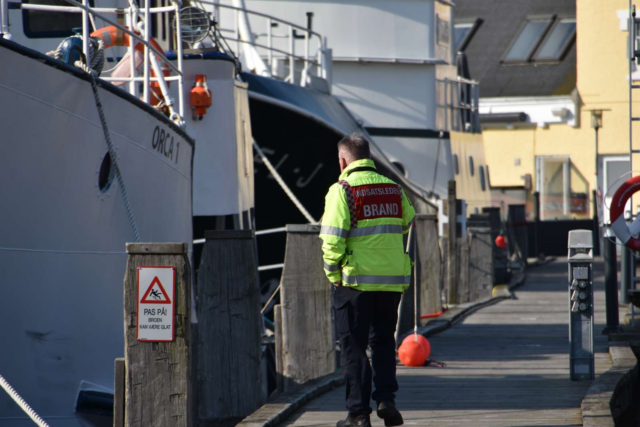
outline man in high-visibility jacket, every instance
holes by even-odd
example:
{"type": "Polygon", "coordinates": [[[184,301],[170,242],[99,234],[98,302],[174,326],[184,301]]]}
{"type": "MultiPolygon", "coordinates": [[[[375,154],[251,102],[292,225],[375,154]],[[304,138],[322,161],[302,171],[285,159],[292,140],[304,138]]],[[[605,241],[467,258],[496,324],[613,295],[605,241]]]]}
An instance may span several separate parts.
{"type": "Polygon", "coordinates": [[[409,284],[412,264],[404,250],[403,235],[407,233],[415,215],[415,210],[400,186],[377,172],[370,155],[369,143],[362,135],[353,134],[344,138],[338,143],[339,161],[341,170],[340,181],[331,187],[327,195],[320,235],[322,243],[325,273],[333,285],[333,307],[342,353],[342,363],[347,382],[347,408],[349,412],[347,419],[337,423],[338,427],[356,426],[369,427],[371,410],[370,404],[371,396],[378,403],[377,415],[384,419],[386,427],[402,425],[404,420],[395,405],[395,393],[398,389],[396,378],[396,351],[395,334],[400,297],[409,284]],[[372,368],[365,353],[368,345],[371,349],[375,390],[372,396],[372,368]]]}

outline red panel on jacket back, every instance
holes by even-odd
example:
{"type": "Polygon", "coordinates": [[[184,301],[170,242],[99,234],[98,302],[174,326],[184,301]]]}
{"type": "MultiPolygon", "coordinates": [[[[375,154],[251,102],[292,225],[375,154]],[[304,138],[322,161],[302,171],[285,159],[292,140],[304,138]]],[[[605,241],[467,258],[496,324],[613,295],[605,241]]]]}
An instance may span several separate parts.
{"type": "Polygon", "coordinates": [[[365,185],[352,187],[354,197],[357,220],[383,218],[402,218],[402,193],[400,187],[395,184],[374,184],[372,185],[365,185]]]}

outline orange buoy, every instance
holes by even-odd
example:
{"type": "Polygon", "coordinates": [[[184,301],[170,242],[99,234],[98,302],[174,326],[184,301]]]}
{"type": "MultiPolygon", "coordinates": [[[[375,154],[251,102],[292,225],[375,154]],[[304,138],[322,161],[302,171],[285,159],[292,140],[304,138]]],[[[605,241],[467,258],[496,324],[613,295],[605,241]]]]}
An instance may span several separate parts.
{"type": "MultiPolygon", "coordinates": [[[[109,26],[94,31],[89,36],[93,38],[96,37],[104,41],[104,50],[115,46],[128,47],[131,42],[131,37],[126,33],[114,26],[109,26]]],[[[156,81],[150,82],[149,103],[156,106],[164,98],[160,88],[160,84],[156,81]]],[[[149,42],[153,48],[164,56],[165,52],[155,39],[151,37],[149,42]]],[[[134,50],[137,51],[141,59],[144,52],[145,46],[143,43],[138,43],[134,41],[135,45],[134,50]]],[[[161,69],[164,76],[167,77],[171,75],[171,69],[165,64],[161,69]]],[[[135,68],[140,68],[142,65],[141,61],[135,60],[135,54],[133,59],[129,57],[129,61],[134,61],[135,68]]],[[[119,68],[123,66],[128,67],[123,61],[115,69],[114,73],[118,72],[119,68]]],[[[112,77],[131,77],[127,71],[125,75],[120,76],[112,74],[112,77]]],[[[156,77],[155,71],[151,70],[150,77],[156,77]]],[[[166,81],[167,88],[171,85],[171,81],[166,81]]]]}
{"type": "Polygon", "coordinates": [[[205,115],[208,108],[212,105],[211,92],[207,87],[206,76],[207,75],[199,74],[195,76],[196,80],[195,84],[190,93],[190,104],[194,112],[194,119],[202,120],[203,116],[205,115]]]}
{"type": "Polygon", "coordinates": [[[500,235],[496,237],[495,242],[498,247],[502,249],[506,248],[507,246],[506,238],[501,234],[500,235]]]}
{"type": "Polygon", "coordinates": [[[398,350],[398,355],[403,365],[410,367],[416,367],[423,366],[427,359],[426,352],[422,345],[414,340],[405,341],[398,350]]]}
{"type": "Polygon", "coordinates": [[[404,339],[402,344],[405,344],[406,342],[413,341],[415,342],[417,336],[417,342],[419,342],[422,346],[425,352],[425,359],[428,359],[430,355],[431,349],[430,344],[426,337],[420,334],[413,334],[408,336],[404,339]]]}

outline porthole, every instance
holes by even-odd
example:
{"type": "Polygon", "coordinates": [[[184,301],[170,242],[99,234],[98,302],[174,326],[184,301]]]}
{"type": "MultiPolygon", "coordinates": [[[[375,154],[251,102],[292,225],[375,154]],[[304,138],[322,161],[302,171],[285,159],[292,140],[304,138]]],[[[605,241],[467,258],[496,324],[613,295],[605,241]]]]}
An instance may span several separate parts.
{"type": "Polygon", "coordinates": [[[469,156],[469,171],[471,176],[474,176],[474,162],[472,156],[469,156]]]}
{"type": "Polygon", "coordinates": [[[112,166],[111,157],[108,151],[102,161],[98,175],[98,185],[100,192],[105,193],[109,190],[113,182],[114,176],[114,169],[112,166]]]}
{"type": "Polygon", "coordinates": [[[457,154],[454,154],[453,157],[453,166],[455,175],[459,175],[459,165],[458,158],[457,154]]]}
{"type": "Polygon", "coordinates": [[[479,166],[479,174],[481,189],[483,192],[486,191],[486,186],[484,170],[483,166],[479,166]]]}

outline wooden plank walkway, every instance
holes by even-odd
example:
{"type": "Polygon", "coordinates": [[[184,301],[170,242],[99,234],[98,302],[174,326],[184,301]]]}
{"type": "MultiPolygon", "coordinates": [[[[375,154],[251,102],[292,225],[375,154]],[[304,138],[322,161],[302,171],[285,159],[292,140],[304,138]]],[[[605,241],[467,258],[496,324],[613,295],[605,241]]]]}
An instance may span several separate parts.
{"type": "MultiPolygon", "coordinates": [[[[451,328],[430,338],[432,349],[431,358],[448,363],[447,368],[406,368],[398,365],[398,377],[400,385],[397,402],[407,425],[428,426],[582,426],[580,403],[591,382],[573,382],[569,380],[567,285],[567,260],[561,259],[548,265],[529,270],[526,284],[515,291],[515,299],[504,301],[476,312],[451,328]]],[[[308,403],[292,415],[283,426],[332,426],[346,415],[344,400],[345,389],[341,386],[308,403]]],[[[595,265],[596,333],[596,367],[598,375],[609,369],[611,362],[607,352],[607,338],[601,334],[605,322],[604,307],[604,268],[601,260],[595,265]]],[[[374,413],[372,419],[373,426],[384,426],[374,413]]]]}

